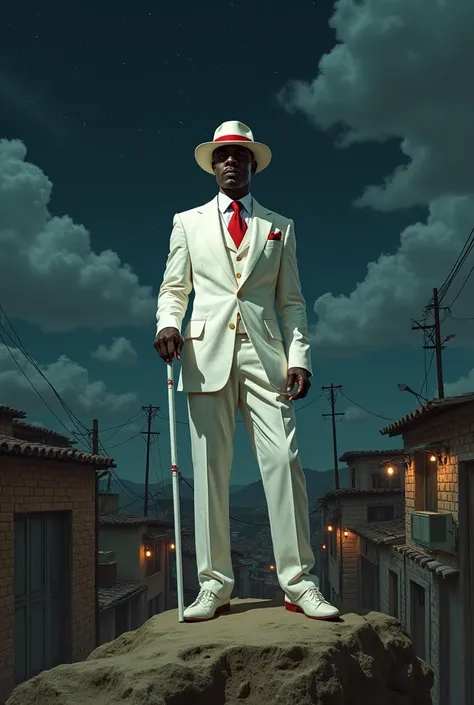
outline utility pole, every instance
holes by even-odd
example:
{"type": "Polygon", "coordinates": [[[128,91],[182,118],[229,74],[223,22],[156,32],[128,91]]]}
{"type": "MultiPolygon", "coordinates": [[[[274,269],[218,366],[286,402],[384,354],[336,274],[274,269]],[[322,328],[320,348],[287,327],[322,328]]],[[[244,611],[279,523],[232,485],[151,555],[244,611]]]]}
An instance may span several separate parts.
{"type": "Polygon", "coordinates": [[[332,382],[329,386],[321,386],[322,391],[329,390],[331,407],[331,413],[322,414],[321,417],[331,417],[332,421],[333,449],[334,459],[334,463],[335,485],[337,490],[340,488],[339,479],[338,456],[336,426],[336,416],[344,416],[344,412],[335,412],[335,404],[336,400],[335,395],[336,390],[342,389],[342,385],[335,386],[332,382]]]}
{"type": "Polygon", "coordinates": [[[145,479],[144,511],[144,516],[148,517],[148,507],[149,485],[149,474],[150,456],[151,436],[155,436],[159,435],[159,432],[153,432],[151,429],[152,421],[156,412],[159,411],[159,407],[150,405],[148,406],[143,406],[142,408],[147,415],[147,431],[142,431],[141,433],[146,436],[147,449],[146,454],[145,479]]]}
{"type": "Polygon", "coordinates": [[[433,325],[426,325],[422,324],[417,321],[413,321],[412,330],[421,330],[428,334],[431,344],[426,344],[426,337],[423,348],[427,350],[430,349],[435,351],[437,374],[438,398],[443,400],[444,396],[444,386],[442,360],[442,354],[443,346],[441,340],[440,311],[438,288],[433,288],[433,303],[428,305],[426,309],[432,310],[434,321],[433,325]]]}
{"type": "Polygon", "coordinates": [[[435,344],[435,349],[437,372],[438,394],[439,399],[444,399],[444,387],[442,363],[442,349],[440,323],[440,311],[438,293],[438,288],[433,288],[433,308],[434,322],[435,344]]]}
{"type": "Polygon", "coordinates": [[[93,419],[92,434],[92,454],[97,455],[99,454],[99,444],[98,423],[98,419],[93,419]]]}

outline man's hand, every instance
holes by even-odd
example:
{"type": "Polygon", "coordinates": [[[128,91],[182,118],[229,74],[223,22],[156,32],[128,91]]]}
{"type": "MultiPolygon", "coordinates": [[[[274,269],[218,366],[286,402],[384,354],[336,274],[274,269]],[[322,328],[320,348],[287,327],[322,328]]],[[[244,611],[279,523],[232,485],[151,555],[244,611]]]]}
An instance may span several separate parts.
{"type": "Polygon", "coordinates": [[[167,327],[160,331],[154,341],[154,346],[159,355],[166,363],[170,363],[175,358],[180,361],[181,358],[181,352],[184,345],[184,340],[179,331],[179,330],[173,327],[167,327]]]}
{"type": "Polygon", "coordinates": [[[297,384],[297,389],[295,393],[289,396],[289,401],[292,401],[306,397],[311,385],[309,371],[303,368],[293,367],[288,370],[288,381],[287,390],[289,394],[297,384]]]}

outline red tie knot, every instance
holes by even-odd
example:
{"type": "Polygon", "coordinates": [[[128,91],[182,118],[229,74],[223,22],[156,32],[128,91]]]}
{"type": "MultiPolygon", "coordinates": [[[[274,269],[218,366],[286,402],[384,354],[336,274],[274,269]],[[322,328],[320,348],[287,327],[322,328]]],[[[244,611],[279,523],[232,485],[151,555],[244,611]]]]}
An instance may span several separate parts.
{"type": "Polygon", "coordinates": [[[232,210],[233,208],[234,213],[239,213],[241,210],[243,206],[243,204],[239,201],[233,201],[231,204],[232,210]]]}

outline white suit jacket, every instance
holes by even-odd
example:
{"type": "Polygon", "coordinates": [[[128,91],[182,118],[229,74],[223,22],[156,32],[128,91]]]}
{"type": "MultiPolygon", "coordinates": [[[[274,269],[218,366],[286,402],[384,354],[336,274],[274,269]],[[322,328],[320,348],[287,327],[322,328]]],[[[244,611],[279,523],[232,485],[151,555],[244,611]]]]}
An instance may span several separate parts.
{"type": "Polygon", "coordinates": [[[217,196],[207,204],[175,215],[165,273],[158,297],[157,320],[157,333],[167,327],[174,327],[181,331],[190,293],[194,289],[195,295],[191,318],[183,334],[185,341],[182,366],[178,390],[188,392],[216,392],[223,388],[229,379],[233,359],[239,314],[272,386],[281,393],[286,393],[288,368],[300,367],[312,372],[305,299],[302,295],[296,257],[296,245],[293,221],[265,208],[252,198],[252,216],[249,229],[238,251],[232,243],[237,260],[245,260],[242,272],[237,276],[229,254],[229,241],[224,234],[217,196]],[[270,232],[278,230],[283,234],[281,240],[268,239],[270,232]],[[283,336],[277,318],[277,310],[283,327],[283,336]]]}

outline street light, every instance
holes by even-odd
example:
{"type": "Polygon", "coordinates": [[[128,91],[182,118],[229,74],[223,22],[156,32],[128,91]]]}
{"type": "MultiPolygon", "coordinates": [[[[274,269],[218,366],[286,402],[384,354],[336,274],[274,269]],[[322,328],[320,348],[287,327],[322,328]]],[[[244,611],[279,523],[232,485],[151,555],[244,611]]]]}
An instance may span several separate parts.
{"type": "Polygon", "coordinates": [[[424,402],[428,402],[429,400],[416,392],[406,384],[400,382],[397,386],[399,391],[404,392],[408,392],[415,396],[420,404],[421,406],[422,404],[422,399],[424,402]]]}

